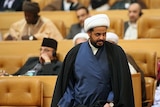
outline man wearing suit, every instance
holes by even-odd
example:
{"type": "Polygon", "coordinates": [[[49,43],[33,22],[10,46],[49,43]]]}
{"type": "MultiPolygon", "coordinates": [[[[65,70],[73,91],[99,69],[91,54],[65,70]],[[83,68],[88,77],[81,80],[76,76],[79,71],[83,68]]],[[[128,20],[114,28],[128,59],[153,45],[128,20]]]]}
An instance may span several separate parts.
{"type": "Polygon", "coordinates": [[[124,25],[124,39],[126,40],[133,39],[137,39],[138,38],[137,29],[137,22],[140,17],[143,13],[142,14],[142,9],[139,3],[133,3],[129,6],[128,11],[129,21],[125,22],[124,25]]]}
{"type": "Polygon", "coordinates": [[[71,10],[76,10],[78,7],[83,6],[77,1],[79,0],[54,0],[54,1],[50,3],[42,9],[45,11],[60,10],[68,11],[71,10]]]}
{"type": "Polygon", "coordinates": [[[12,75],[26,75],[30,76],[39,75],[57,75],[60,70],[61,70],[62,62],[58,61],[56,54],[57,47],[57,43],[58,44],[56,40],[49,38],[44,38],[42,44],[41,43],[40,53],[39,57],[30,57],[24,65],[14,74],[12,75]]]}
{"type": "MultiPolygon", "coordinates": [[[[25,0],[0,0],[0,11],[22,11],[22,7],[23,3],[25,0]]],[[[28,0],[28,1],[29,1],[30,0],[28,0]]]]}
{"type": "Polygon", "coordinates": [[[79,33],[84,33],[84,27],[83,29],[84,25],[84,20],[90,16],[89,13],[88,9],[86,7],[82,6],[83,7],[79,7],[76,11],[76,14],[79,21],[78,23],[72,25],[70,29],[69,34],[65,37],[68,39],[73,39],[74,36],[79,33]]]}

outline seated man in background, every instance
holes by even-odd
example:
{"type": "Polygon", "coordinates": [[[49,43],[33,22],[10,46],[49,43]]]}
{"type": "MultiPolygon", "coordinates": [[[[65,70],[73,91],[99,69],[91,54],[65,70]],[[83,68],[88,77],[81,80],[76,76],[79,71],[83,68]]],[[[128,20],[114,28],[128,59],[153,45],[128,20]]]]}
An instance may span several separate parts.
{"type": "MultiPolygon", "coordinates": [[[[131,74],[134,74],[139,72],[141,75],[141,86],[142,98],[142,102],[146,100],[146,92],[145,83],[144,74],[142,70],[140,68],[136,63],[133,57],[130,55],[126,53],[127,58],[130,70],[131,74]]],[[[107,32],[106,40],[114,44],[118,44],[118,42],[119,38],[117,34],[111,32],[107,32]]],[[[145,104],[142,104],[142,107],[144,107],[145,104]]]]}
{"type": "Polygon", "coordinates": [[[73,39],[73,38],[76,34],[81,32],[85,32],[84,29],[84,20],[90,16],[89,13],[88,9],[86,7],[82,6],[83,7],[79,7],[76,11],[76,15],[79,21],[78,23],[72,25],[70,29],[69,33],[66,38],[69,39],[73,39]]]}
{"type": "MultiPolygon", "coordinates": [[[[0,0],[0,11],[22,11],[22,7],[23,3],[25,0],[0,0]]],[[[31,0],[27,0],[29,1],[31,0]]]]}
{"type": "Polygon", "coordinates": [[[57,46],[58,44],[56,40],[49,38],[44,38],[42,44],[41,43],[40,53],[39,57],[30,57],[22,67],[14,74],[12,75],[27,75],[31,76],[36,75],[57,75],[61,69],[62,65],[62,62],[58,61],[57,55],[56,54],[57,46]]]}
{"type": "Polygon", "coordinates": [[[63,39],[62,35],[61,34],[57,28],[51,20],[47,18],[43,17],[41,17],[38,13],[40,12],[40,8],[38,4],[39,3],[33,2],[25,1],[23,5],[23,8],[25,19],[23,19],[14,23],[10,28],[8,34],[4,35],[4,40],[41,40],[45,37],[53,38],[57,40],[59,40],[63,39]]]}
{"type": "Polygon", "coordinates": [[[75,10],[79,7],[83,5],[81,4],[80,4],[78,0],[54,0],[42,9],[45,11],[49,11],[58,10],[62,10],[66,11],[75,10]]]}
{"type": "Polygon", "coordinates": [[[129,21],[125,22],[124,25],[124,39],[126,40],[133,39],[137,39],[138,38],[137,27],[137,22],[138,20],[141,16],[143,14],[142,11],[140,4],[136,3],[132,3],[129,7],[128,9],[128,13],[129,21]]]}

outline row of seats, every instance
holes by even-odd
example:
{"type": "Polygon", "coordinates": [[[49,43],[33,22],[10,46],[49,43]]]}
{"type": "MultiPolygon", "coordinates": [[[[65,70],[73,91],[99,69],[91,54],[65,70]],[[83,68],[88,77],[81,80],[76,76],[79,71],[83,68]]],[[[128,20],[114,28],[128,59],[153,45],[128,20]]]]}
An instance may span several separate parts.
{"type": "MultiPolygon", "coordinates": [[[[15,77],[0,77],[0,107],[50,107],[53,93],[57,77],[58,76],[31,76],[33,77],[27,76],[29,77],[25,76],[18,77],[14,76],[15,77]]],[[[133,74],[132,77],[133,89],[134,93],[135,105],[137,107],[141,107],[141,91],[140,78],[140,74],[133,74]]]]}
{"type": "Polygon", "coordinates": [[[57,76],[33,76],[35,77],[25,76],[18,77],[16,76],[11,77],[5,76],[7,77],[0,77],[0,107],[50,107],[52,97],[54,89],[55,84],[56,82],[57,76]]]}
{"type": "Polygon", "coordinates": [[[152,9],[159,9],[160,8],[159,4],[160,6],[160,0],[143,0],[147,7],[147,8],[152,9]]]}
{"type": "MultiPolygon", "coordinates": [[[[138,22],[138,38],[159,38],[160,30],[160,15],[158,14],[156,14],[160,12],[160,11],[159,9],[154,10],[143,10],[144,15],[142,16],[138,22]]],[[[52,20],[55,24],[63,36],[65,38],[68,33],[71,26],[73,24],[78,22],[75,12],[75,11],[66,12],[60,11],[55,11],[53,12],[41,12],[40,14],[52,20]]],[[[95,11],[91,11],[91,15],[97,14],[99,13],[103,13],[108,15],[111,21],[111,25],[109,29],[109,31],[115,32],[120,38],[123,38],[124,32],[124,24],[123,26],[124,21],[128,20],[128,16],[127,15],[128,11],[126,10],[111,10],[109,11],[99,12],[95,11]]],[[[0,15],[0,33],[1,31],[3,35],[4,34],[8,31],[10,26],[15,22],[19,20],[24,17],[23,14],[24,16],[23,12],[1,12],[0,15]],[[15,16],[11,18],[10,18],[11,16],[15,16]]]]}
{"type": "MultiPolygon", "coordinates": [[[[146,102],[149,102],[150,105],[152,105],[153,101],[156,84],[157,66],[157,60],[158,56],[160,59],[160,51],[159,47],[160,43],[160,39],[141,39],[137,40],[119,40],[119,45],[123,48],[125,52],[130,54],[134,58],[136,62],[139,66],[144,72],[146,83],[147,98],[146,102]],[[146,49],[147,47],[147,51],[146,49]]],[[[38,55],[39,55],[39,49],[42,41],[38,40],[40,41],[4,41],[0,42],[0,50],[4,50],[2,51],[0,51],[0,69],[6,70],[9,74],[11,74],[17,71],[24,63],[29,56],[38,55]]],[[[68,51],[73,47],[73,43],[72,40],[60,40],[62,41],[58,41],[58,49],[57,51],[59,59],[63,62],[63,60],[68,51]]]]}

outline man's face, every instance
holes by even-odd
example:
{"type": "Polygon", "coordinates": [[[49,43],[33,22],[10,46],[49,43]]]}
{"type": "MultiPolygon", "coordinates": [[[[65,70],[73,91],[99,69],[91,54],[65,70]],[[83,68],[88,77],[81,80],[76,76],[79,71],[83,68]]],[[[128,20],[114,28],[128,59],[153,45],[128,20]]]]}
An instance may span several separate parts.
{"type": "Polygon", "coordinates": [[[78,19],[81,26],[83,27],[84,25],[84,20],[89,17],[89,15],[85,9],[79,9],[81,10],[77,10],[76,13],[78,19]]]}
{"type": "Polygon", "coordinates": [[[29,24],[35,24],[37,21],[37,14],[30,12],[24,12],[26,22],[29,24]]]}
{"type": "Polygon", "coordinates": [[[97,27],[93,28],[93,31],[89,32],[88,31],[88,36],[89,34],[91,44],[95,47],[98,48],[103,46],[105,41],[106,41],[106,39],[107,27],[103,26],[101,27],[97,27]]]}
{"type": "Polygon", "coordinates": [[[136,23],[136,22],[140,16],[139,17],[140,10],[140,6],[137,4],[133,4],[129,7],[128,12],[128,14],[130,22],[132,23],[136,23]]]}
{"type": "Polygon", "coordinates": [[[53,58],[53,51],[56,51],[52,48],[43,46],[40,48],[40,59],[42,55],[47,57],[52,60],[53,58]]]}

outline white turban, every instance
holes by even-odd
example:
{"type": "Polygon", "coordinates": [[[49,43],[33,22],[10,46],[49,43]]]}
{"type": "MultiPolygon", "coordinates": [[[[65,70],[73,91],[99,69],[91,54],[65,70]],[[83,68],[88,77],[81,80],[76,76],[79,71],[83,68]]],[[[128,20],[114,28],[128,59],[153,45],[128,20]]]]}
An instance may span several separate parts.
{"type": "Polygon", "coordinates": [[[109,27],[110,25],[110,21],[107,15],[105,14],[96,14],[98,15],[94,15],[88,18],[84,21],[84,29],[86,32],[92,28],[100,26],[104,26],[109,27]]]}
{"type": "Polygon", "coordinates": [[[118,35],[112,32],[107,32],[106,36],[106,40],[109,41],[111,41],[117,44],[118,44],[119,37],[118,36],[118,35]]]}
{"type": "Polygon", "coordinates": [[[75,35],[73,39],[73,43],[75,44],[75,41],[79,38],[83,38],[87,40],[89,39],[89,37],[87,33],[79,33],[75,35]]]}

